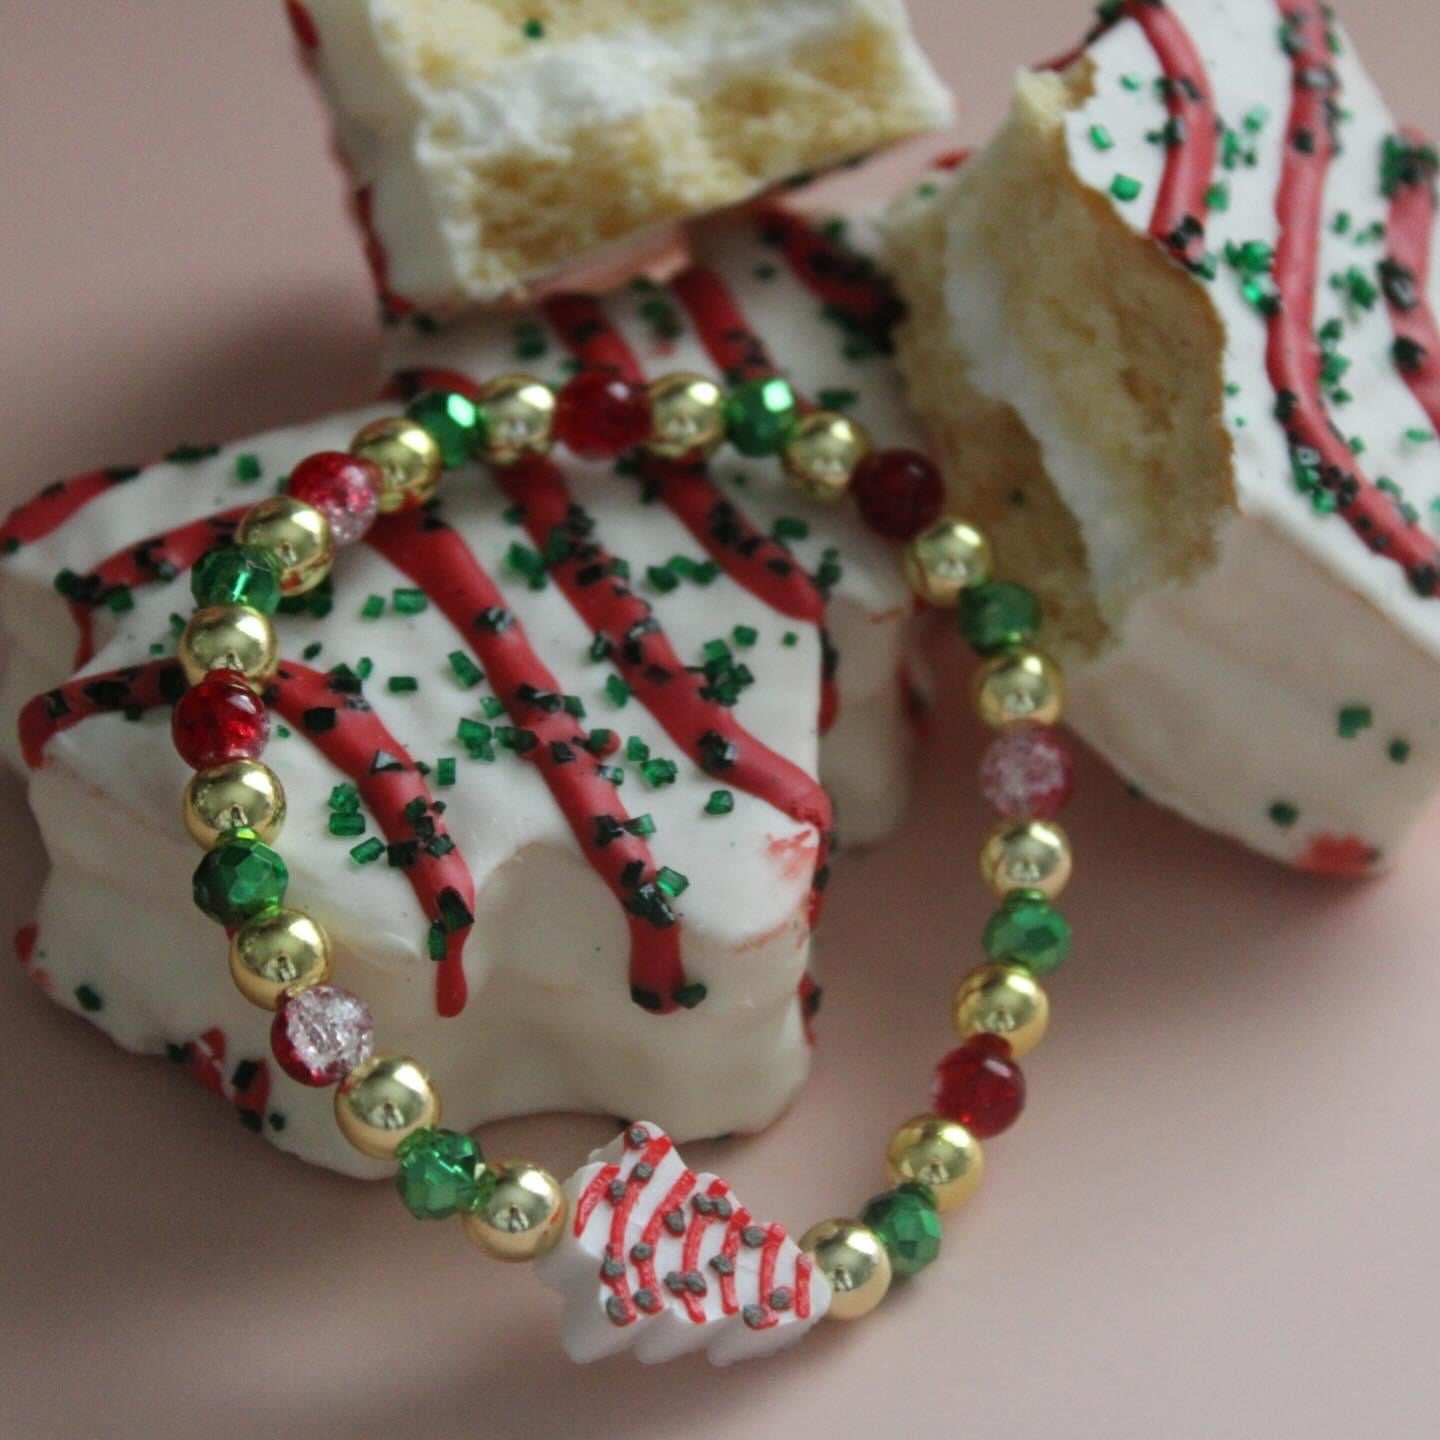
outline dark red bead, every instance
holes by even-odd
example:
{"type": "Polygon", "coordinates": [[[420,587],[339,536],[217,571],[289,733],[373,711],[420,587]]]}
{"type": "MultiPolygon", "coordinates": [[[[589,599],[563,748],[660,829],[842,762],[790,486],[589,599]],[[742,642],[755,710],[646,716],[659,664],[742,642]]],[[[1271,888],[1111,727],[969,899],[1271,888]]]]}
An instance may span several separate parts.
{"type": "Polygon", "coordinates": [[[861,516],[870,529],[889,539],[908,541],[940,517],[944,503],[944,482],[938,467],[921,452],[903,449],[876,450],[862,460],[852,476],[851,485],[861,516]]]}
{"type": "Polygon", "coordinates": [[[933,1101],[935,1113],[964,1125],[973,1135],[982,1139],[1001,1133],[1015,1123],[1025,1106],[1025,1084],[1022,1071],[1011,1057],[1009,1042],[996,1035],[977,1035],[945,1056],[936,1067],[933,1101]]]}
{"type": "Polygon", "coordinates": [[[556,434],[560,441],[576,455],[591,459],[613,459],[641,444],[649,438],[651,427],[651,401],[646,387],[633,384],[603,369],[580,372],[566,383],[558,393],[555,417],[556,434]]]}
{"type": "Polygon", "coordinates": [[[172,716],[172,736],[177,751],[191,768],[204,769],[242,758],[254,758],[262,753],[269,739],[270,719],[264,702],[237,671],[215,671],[180,697],[172,716]]]}

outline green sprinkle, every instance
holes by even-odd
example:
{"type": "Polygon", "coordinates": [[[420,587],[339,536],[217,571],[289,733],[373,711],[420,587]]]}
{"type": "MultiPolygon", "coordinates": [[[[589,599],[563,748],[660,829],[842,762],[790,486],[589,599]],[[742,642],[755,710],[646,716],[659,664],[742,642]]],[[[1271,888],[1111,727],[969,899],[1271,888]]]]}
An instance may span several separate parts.
{"type": "Polygon", "coordinates": [[[1242,123],[1247,133],[1255,135],[1261,131],[1269,118],[1269,111],[1262,105],[1257,105],[1247,112],[1243,119],[1242,123]]]}
{"type": "Polygon", "coordinates": [[[485,676],[479,667],[466,652],[457,650],[449,653],[447,659],[453,674],[462,687],[469,689],[483,682],[485,676]]]}
{"type": "Polygon", "coordinates": [[[493,738],[493,730],[489,724],[467,717],[460,720],[457,729],[457,739],[468,747],[488,745],[493,738]]]}
{"type": "Polygon", "coordinates": [[[438,921],[434,921],[430,926],[427,933],[427,954],[431,961],[438,963],[445,959],[447,950],[446,935],[445,927],[438,921]]]}
{"type": "Polygon", "coordinates": [[[373,660],[368,657],[362,657],[356,662],[355,673],[361,681],[368,680],[373,672],[374,666],[373,660]]]}
{"type": "Polygon", "coordinates": [[[276,727],[276,736],[281,739],[289,739],[292,733],[286,726],[280,725],[276,727]]]}
{"type": "Polygon", "coordinates": [[[504,705],[497,697],[489,696],[482,698],[480,702],[481,710],[488,719],[495,719],[504,713],[504,705]]]}
{"type": "Polygon", "coordinates": [[[1141,182],[1133,177],[1123,174],[1116,174],[1110,185],[1110,193],[1116,199],[1123,202],[1133,201],[1139,197],[1143,189],[1141,182]]]}
{"type": "Polygon", "coordinates": [[[323,648],[322,642],[316,641],[305,646],[302,652],[302,658],[308,662],[318,657],[323,648]]]}
{"type": "Polygon", "coordinates": [[[775,521],[772,528],[774,538],[781,541],[802,540],[810,535],[810,526],[803,518],[792,516],[779,516],[775,521]]]}
{"type": "Polygon", "coordinates": [[[379,859],[386,853],[385,843],[377,837],[372,837],[353,847],[350,851],[350,855],[358,864],[365,865],[370,864],[379,859]]]}
{"type": "Polygon", "coordinates": [[[428,598],[423,590],[414,588],[398,588],[393,591],[392,602],[397,613],[404,615],[414,615],[424,612],[428,607],[428,598]]]}
{"type": "Polygon", "coordinates": [[[843,412],[854,406],[859,400],[859,393],[853,389],[838,387],[830,388],[822,388],[817,392],[816,399],[821,409],[843,412]]]}
{"type": "Polygon", "coordinates": [[[526,20],[522,28],[524,34],[527,39],[534,40],[543,39],[546,33],[544,24],[539,18],[531,17],[526,20]]]}
{"type": "Polygon", "coordinates": [[[660,788],[674,783],[678,777],[678,766],[672,760],[656,758],[647,761],[640,766],[642,776],[651,788],[660,788]]]}
{"type": "Polygon", "coordinates": [[[1272,822],[1283,828],[1288,828],[1294,825],[1299,817],[1299,811],[1297,807],[1289,802],[1277,801],[1269,807],[1268,814],[1272,822]]]}
{"type": "Polygon", "coordinates": [[[646,578],[651,587],[662,594],[672,592],[679,587],[680,581],[667,564],[664,566],[657,565],[646,568],[646,578]]]}
{"type": "Polygon", "coordinates": [[[736,645],[742,648],[750,648],[757,642],[758,632],[752,627],[744,625],[736,625],[732,631],[732,637],[736,645]]]}
{"type": "Polygon", "coordinates": [[[1115,142],[1111,132],[1103,125],[1098,123],[1091,126],[1089,133],[1089,137],[1094,148],[1103,152],[1114,148],[1115,142]]]}
{"type": "Polygon", "coordinates": [[[707,815],[720,816],[731,814],[734,808],[734,797],[732,792],[726,789],[712,791],[705,804],[704,810],[707,815]]]}
{"type": "Polygon", "coordinates": [[[626,822],[624,828],[631,834],[638,837],[648,837],[656,833],[657,828],[650,814],[646,813],[635,817],[626,822]]]}
{"type": "Polygon", "coordinates": [[[1387,748],[1388,757],[1393,763],[1400,764],[1406,763],[1410,756],[1412,747],[1408,741],[1400,738],[1393,739],[1387,748]]]}
{"type": "Polygon", "coordinates": [[[1349,210],[1340,210],[1335,216],[1331,227],[1334,234],[1343,235],[1349,231],[1352,223],[1352,218],[1349,210]]]}
{"type": "Polygon", "coordinates": [[[667,866],[661,866],[656,875],[656,883],[660,889],[672,898],[677,898],[689,887],[689,880],[685,875],[667,866]]]}
{"type": "Polygon", "coordinates": [[[629,700],[631,693],[630,686],[619,676],[612,673],[605,681],[605,690],[607,697],[616,708],[623,707],[629,700]]]}
{"type": "Polygon", "coordinates": [[[1206,193],[1206,204],[1209,209],[1216,212],[1223,212],[1228,211],[1230,202],[1230,191],[1228,181],[1221,179],[1210,186],[1206,193]]]}
{"type": "Polygon", "coordinates": [[[361,617],[367,619],[377,619],[384,613],[385,603],[383,596],[372,594],[365,601],[361,609],[361,617]]]}
{"type": "Polygon", "coordinates": [[[414,676],[397,675],[389,678],[387,682],[387,692],[394,694],[406,694],[418,692],[419,682],[414,676]]]}
{"type": "Polygon", "coordinates": [[[1432,441],[1435,437],[1433,431],[1415,426],[1404,431],[1404,438],[1411,443],[1420,444],[1432,441]]]}
{"type": "Polygon", "coordinates": [[[591,754],[598,755],[607,753],[613,746],[615,739],[615,731],[602,727],[590,730],[583,744],[585,749],[591,754]]]}
{"type": "Polygon", "coordinates": [[[127,586],[120,585],[113,588],[106,596],[106,606],[114,614],[126,613],[134,609],[134,599],[131,591],[127,586]]]}
{"type": "Polygon", "coordinates": [[[1373,714],[1370,707],[1363,705],[1351,705],[1340,708],[1337,716],[1338,732],[1341,738],[1353,739],[1363,730],[1370,727],[1373,722],[1373,714]]]}
{"type": "Polygon", "coordinates": [[[362,813],[334,813],[330,815],[328,824],[329,832],[333,837],[352,838],[364,834],[367,826],[366,818],[362,813]]]}
{"type": "Polygon", "coordinates": [[[103,999],[97,990],[88,984],[80,984],[74,991],[75,997],[81,1008],[88,1013],[94,1013],[100,1011],[103,1007],[103,999]]]}
{"type": "Polygon", "coordinates": [[[648,760],[650,756],[650,747],[638,737],[632,736],[627,740],[625,748],[626,758],[632,763],[640,764],[648,760]]]}
{"type": "Polygon", "coordinates": [[[1141,77],[1133,73],[1127,73],[1120,76],[1120,84],[1126,90],[1133,93],[1139,92],[1142,88],[1143,84],[1141,77]]]}
{"type": "Polygon", "coordinates": [[[782,636],[782,644],[786,647],[794,647],[798,645],[799,641],[799,636],[797,632],[791,631],[786,631],[782,636]]]}
{"type": "Polygon", "coordinates": [[[353,783],[345,782],[334,787],[331,792],[328,803],[330,811],[335,814],[353,814],[359,812],[361,801],[358,789],[353,783]]]}
{"type": "Polygon", "coordinates": [[[235,480],[242,483],[250,483],[260,479],[263,472],[258,456],[252,453],[247,452],[236,455],[233,472],[235,480]]]}
{"type": "Polygon", "coordinates": [[[456,781],[457,775],[457,762],[453,756],[440,757],[437,763],[435,772],[437,786],[446,787],[453,785],[456,781]]]}
{"type": "Polygon", "coordinates": [[[527,580],[528,588],[534,590],[543,590],[548,582],[547,577],[547,564],[544,558],[538,551],[517,541],[510,546],[505,557],[507,567],[527,580]]]}

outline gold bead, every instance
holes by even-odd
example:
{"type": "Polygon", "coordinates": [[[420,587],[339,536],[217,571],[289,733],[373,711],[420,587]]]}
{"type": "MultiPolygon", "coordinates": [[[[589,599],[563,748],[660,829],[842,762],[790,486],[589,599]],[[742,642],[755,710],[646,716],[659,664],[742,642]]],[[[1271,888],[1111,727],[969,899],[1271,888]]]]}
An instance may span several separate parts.
{"type": "Polygon", "coordinates": [[[905,550],[904,565],[907,580],[916,594],[931,605],[948,608],[957,605],[963,590],[986,582],[990,578],[992,566],[991,550],[985,535],[966,521],[946,516],[912,539],[905,550]]]}
{"type": "Polygon", "coordinates": [[[521,374],[507,374],[488,382],[481,390],[479,402],[485,418],[482,430],[481,454],[491,463],[502,466],[512,464],[527,454],[545,454],[552,448],[556,402],[555,393],[539,379],[521,374]]]}
{"type": "Polygon", "coordinates": [[[1055,724],[1061,717],[1064,699],[1064,681],[1059,665],[1039,651],[1019,651],[994,657],[978,667],[974,681],[974,697],[977,710],[983,721],[994,729],[1020,723],[1055,724]]]}
{"type": "Polygon", "coordinates": [[[1013,1055],[1020,1058],[1037,1046],[1048,1028],[1049,1006],[1047,994],[1031,973],[1020,966],[992,963],[981,966],[965,977],[956,993],[953,1014],[956,1031],[964,1041],[981,1034],[1000,1036],[1009,1042],[1013,1055]]]}
{"type": "Polygon", "coordinates": [[[653,453],[665,459],[702,458],[715,450],[725,439],[724,395],[719,386],[706,377],[688,372],[676,372],[657,379],[649,387],[652,410],[652,435],[646,446],[653,453]]]}
{"type": "Polygon", "coordinates": [[[303,594],[313,589],[327,577],[334,563],[335,548],[329,519],[322,511],[289,495],[275,495],[259,502],[241,519],[236,534],[237,541],[268,551],[281,566],[281,593],[288,596],[303,594]]]}
{"type": "Polygon", "coordinates": [[[846,1219],[830,1219],[812,1226],[800,1239],[798,1248],[812,1259],[817,1270],[830,1286],[832,1297],[827,1314],[832,1319],[853,1320],[869,1314],[884,1299],[892,1280],[891,1262],[882,1240],[873,1230],[857,1221],[846,1219]]]}
{"type": "Polygon", "coordinates": [[[244,998],[261,1009],[275,1010],[284,993],[324,982],[331,973],[331,951],[327,934],[311,917],[297,910],[281,909],[254,916],[236,931],[230,942],[229,961],[231,976],[244,998]]]}
{"type": "Polygon", "coordinates": [[[240,672],[254,685],[261,685],[272,676],[278,663],[277,642],[273,625],[267,616],[249,607],[237,605],[219,605],[199,609],[192,614],[178,643],[178,655],[187,683],[198,684],[211,670],[228,669],[240,672]]]}
{"type": "Polygon", "coordinates": [[[887,1151],[887,1170],[892,1184],[918,1184],[927,1188],[934,1196],[937,1209],[943,1212],[953,1209],[970,1198],[978,1187],[983,1174],[984,1158],[981,1144],[963,1125],[938,1116],[926,1114],[913,1118],[894,1133],[887,1151]]]}
{"type": "Polygon", "coordinates": [[[980,861],[982,876],[994,895],[1002,899],[1015,889],[1037,890],[1052,901],[1062,892],[1072,873],[1072,859],[1068,838],[1059,824],[1053,821],[1032,819],[1025,821],[1003,820],[991,833],[982,847],[980,861]]]}
{"type": "Polygon", "coordinates": [[[871,448],[868,434],[858,423],[843,415],[824,411],[816,411],[802,417],[796,424],[785,444],[782,456],[784,466],[798,492],[810,500],[833,501],[845,496],[855,469],[871,448]]]}
{"type": "Polygon", "coordinates": [[[422,426],[404,417],[381,418],[362,427],[350,442],[350,454],[375,464],[381,476],[379,507],[382,512],[389,513],[422,505],[432,498],[438,490],[444,468],[442,452],[434,437],[422,426]]]}
{"type": "Polygon", "coordinates": [[[463,1225],[470,1238],[491,1257],[507,1262],[532,1261],[551,1249],[564,1230],[567,1208],[566,1195],[557,1180],[546,1170],[522,1160],[512,1160],[488,1167],[496,1183],[479,1210],[463,1214],[463,1225]]]}
{"type": "Polygon", "coordinates": [[[182,815],[189,834],[202,848],[211,849],[227,831],[249,828],[266,844],[273,842],[282,830],[286,813],[286,797],[279,778],[261,761],[243,758],[194,773],[183,794],[182,815]]]}
{"type": "Polygon", "coordinates": [[[427,1073],[411,1058],[394,1053],[377,1055],[349,1073],[337,1088],[334,1103],[337,1122],[344,1137],[360,1152],[378,1159],[390,1159],[401,1142],[416,1131],[437,1125],[440,1111],[439,1099],[427,1073]]]}

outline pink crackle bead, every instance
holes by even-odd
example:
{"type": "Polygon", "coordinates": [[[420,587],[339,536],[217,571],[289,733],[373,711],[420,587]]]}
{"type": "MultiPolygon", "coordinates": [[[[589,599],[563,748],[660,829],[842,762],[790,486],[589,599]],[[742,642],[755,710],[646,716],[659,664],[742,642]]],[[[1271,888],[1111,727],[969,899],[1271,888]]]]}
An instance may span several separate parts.
{"type": "Polygon", "coordinates": [[[330,520],[333,538],[337,547],[349,546],[361,540],[370,529],[379,512],[380,475],[377,468],[369,461],[340,452],[318,452],[301,461],[291,474],[288,489],[294,497],[322,511],[330,520]]]}
{"type": "Polygon", "coordinates": [[[374,1045],[374,1021],[368,1006],[356,995],[340,986],[317,985],[288,996],[277,1010],[271,1032],[272,1054],[286,1073],[300,1083],[316,1087],[332,1084],[372,1056],[374,1045]]]}
{"type": "Polygon", "coordinates": [[[1033,724],[1006,730],[991,743],[981,763],[980,786],[987,801],[1006,818],[1053,818],[1069,801],[1073,788],[1073,766],[1069,749],[1053,730],[1033,724]]]}

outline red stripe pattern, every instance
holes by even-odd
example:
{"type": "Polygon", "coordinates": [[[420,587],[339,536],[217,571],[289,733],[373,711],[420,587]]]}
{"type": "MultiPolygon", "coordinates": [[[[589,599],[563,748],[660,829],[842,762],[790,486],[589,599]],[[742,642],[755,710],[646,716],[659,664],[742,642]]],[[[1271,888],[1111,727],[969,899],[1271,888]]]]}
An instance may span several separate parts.
{"type": "Polygon", "coordinates": [[[1436,218],[1436,174],[1433,160],[1434,150],[1420,133],[1407,129],[1400,141],[1411,148],[1412,164],[1396,177],[1386,229],[1388,254],[1380,270],[1395,339],[1394,360],[1434,429],[1440,435],[1440,331],[1429,301],[1432,242],[1436,218]]]}

